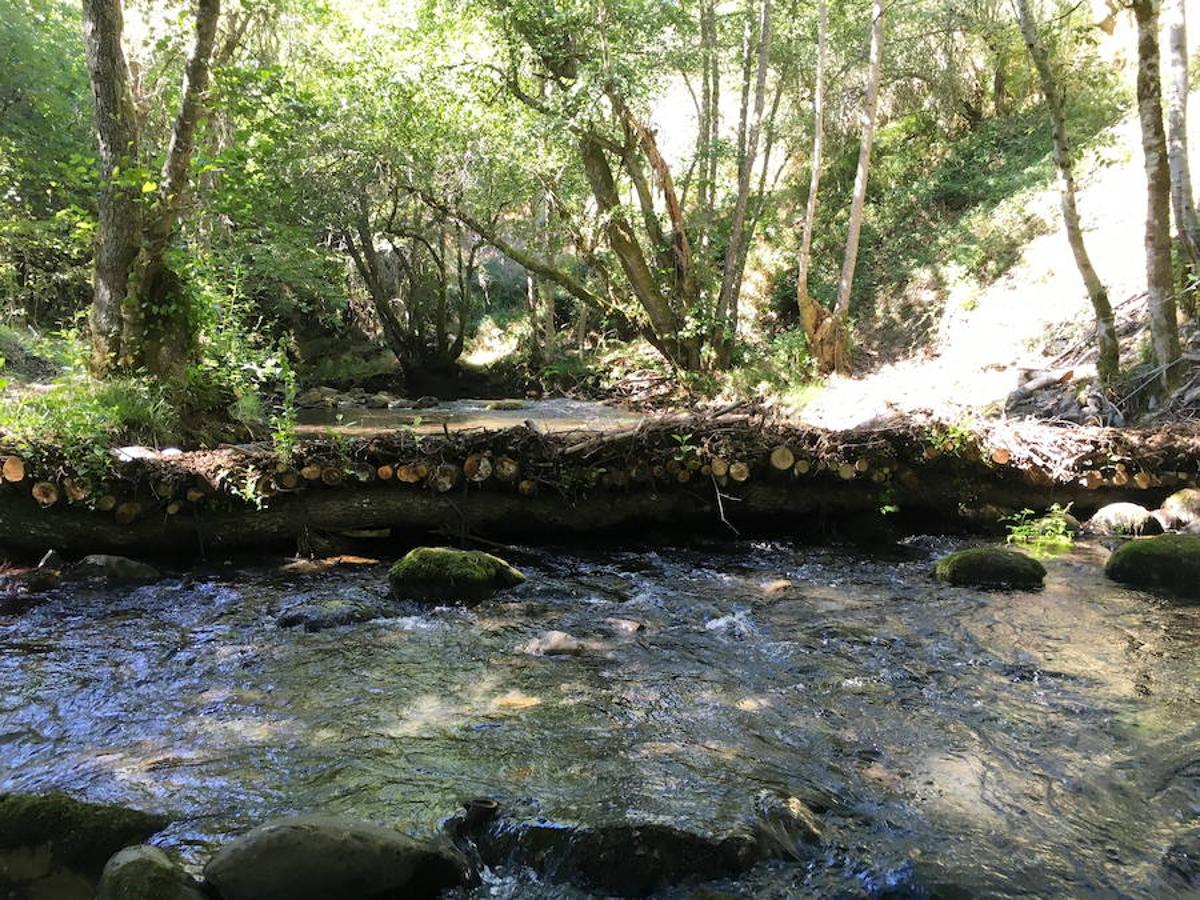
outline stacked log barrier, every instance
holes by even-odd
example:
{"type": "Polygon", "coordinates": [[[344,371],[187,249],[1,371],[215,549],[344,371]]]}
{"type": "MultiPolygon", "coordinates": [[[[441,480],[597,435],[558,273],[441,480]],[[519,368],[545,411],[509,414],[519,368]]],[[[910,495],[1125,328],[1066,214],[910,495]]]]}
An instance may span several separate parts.
{"type": "Polygon", "coordinates": [[[1195,482],[1200,471],[1200,430],[1181,426],[1159,431],[1073,429],[1069,432],[970,434],[925,422],[838,433],[742,417],[727,419],[664,418],[619,431],[546,433],[526,427],[497,431],[470,430],[434,436],[399,432],[361,441],[336,440],[305,443],[287,460],[258,445],[156,457],[153,452],[115,463],[102,481],[88,480],[50,447],[0,446],[0,545],[31,550],[173,552],[192,547],[241,547],[293,541],[308,528],[335,531],[388,528],[461,533],[464,525],[479,536],[501,541],[536,532],[579,535],[644,522],[683,527],[719,523],[723,516],[776,523],[835,514],[855,515],[891,506],[937,518],[949,528],[967,521],[963,508],[991,506],[1016,510],[1071,503],[1081,516],[1113,500],[1132,499],[1152,507],[1170,491],[1195,482]]]}

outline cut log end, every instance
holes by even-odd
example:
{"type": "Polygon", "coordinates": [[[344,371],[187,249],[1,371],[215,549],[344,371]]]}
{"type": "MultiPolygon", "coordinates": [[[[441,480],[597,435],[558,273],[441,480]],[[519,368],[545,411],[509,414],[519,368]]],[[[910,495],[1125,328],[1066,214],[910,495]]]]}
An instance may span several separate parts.
{"type": "Polygon", "coordinates": [[[13,455],[5,457],[0,467],[0,478],[9,483],[17,483],[24,480],[26,473],[24,461],[20,457],[13,455]]]}
{"type": "Polygon", "coordinates": [[[795,464],[795,456],[791,449],[786,446],[781,445],[776,447],[771,451],[769,459],[773,469],[781,472],[785,472],[791,470],[795,464]]]}
{"type": "Polygon", "coordinates": [[[45,481],[34,483],[31,494],[38,504],[44,508],[50,507],[57,503],[60,498],[60,493],[58,487],[51,482],[45,481]]]}

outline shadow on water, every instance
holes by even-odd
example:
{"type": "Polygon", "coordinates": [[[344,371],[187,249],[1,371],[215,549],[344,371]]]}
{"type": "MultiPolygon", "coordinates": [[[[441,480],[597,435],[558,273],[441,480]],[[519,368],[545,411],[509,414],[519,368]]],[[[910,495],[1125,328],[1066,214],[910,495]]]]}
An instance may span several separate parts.
{"type": "MultiPolygon", "coordinates": [[[[1044,592],[986,594],[936,585],[928,578],[929,558],[949,542],[919,538],[908,561],[872,559],[839,550],[750,542],[669,550],[564,552],[527,567],[531,581],[502,599],[470,610],[403,610],[403,615],[311,634],[275,627],[280,610],[299,601],[381,599],[387,588],[382,567],[291,577],[265,565],[217,570],[129,590],[72,587],[19,617],[0,618],[0,789],[67,788],[87,797],[172,811],[176,821],[159,839],[199,865],[214,843],[281,813],[318,809],[430,830],[466,796],[495,796],[508,807],[566,822],[654,821],[705,832],[744,824],[760,790],[800,797],[821,814],[828,841],[809,861],[765,864],[714,889],[733,896],[858,895],[1172,895],[1159,860],[1174,837],[1200,816],[1200,610],[1169,607],[1105,581],[1096,547],[1053,561],[1044,592]],[[535,656],[520,649],[548,630],[566,631],[584,644],[577,657],[535,656]]],[[[484,896],[572,896],[569,888],[536,885],[532,873],[498,873],[479,890],[484,896]]]]}

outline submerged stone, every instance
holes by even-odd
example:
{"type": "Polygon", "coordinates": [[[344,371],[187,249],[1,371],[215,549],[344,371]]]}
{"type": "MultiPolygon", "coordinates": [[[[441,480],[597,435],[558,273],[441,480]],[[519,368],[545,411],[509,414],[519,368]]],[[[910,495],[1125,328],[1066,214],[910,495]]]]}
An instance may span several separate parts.
{"type": "Polygon", "coordinates": [[[411,551],[390,569],[389,580],[394,595],[400,599],[414,600],[425,603],[479,602],[500,589],[514,586],[526,580],[525,575],[500,558],[481,551],[466,551],[440,547],[420,547],[411,551]]]}
{"type": "Polygon", "coordinates": [[[1185,598],[1200,599],[1200,535],[1172,534],[1131,541],[1111,553],[1104,571],[1112,580],[1138,587],[1164,590],[1185,598]]]}
{"type": "Polygon", "coordinates": [[[277,626],[283,628],[302,626],[306,632],[317,632],[332,628],[369,621],[386,615],[388,611],[382,603],[374,603],[336,598],[302,603],[285,609],[276,620],[277,626]]]}
{"type": "Polygon", "coordinates": [[[1097,535],[1114,536],[1126,536],[1158,534],[1162,532],[1162,525],[1146,508],[1135,503],[1122,502],[1105,505],[1098,510],[1088,522],[1088,529],[1097,535]]]}
{"type": "Polygon", "coordinates": [[[322,816],[298,816],[260,826],[223,847],[204,868],[204,876],[224,900],[262,900],[266,898],[287,898],[291,900],[320,900],[337,897],[375,898],[380,897],[431,898],[467,880],[466,863],[457,851],[449,847],[420,841],[400,832],[372,824],[322,816]]]}
{"type": "Polygon", "coordinates": [[[591,826],[577,826],[540,819],[526,821],[499,820],[473,837],[481,859],[487,866],[522,865],[556,879],[568,881],[594,891],[626,897],[645,897],[676,884],[712,880],[745,872],[764,856],[757,837],[747,831],[706,834],[684,830],[666,824],[621,822],[591,826]]]}
{"type": "Polygon", "coordinates": [[[123,847],[143,841],[166,826],[166,818],[116,805],[85,803],[59,791],[43,794],[0,793],[0,889],[14,884],[25,887],[14,895],[47,896],[89,896],[94,892],[96,879],[111,856],[123,847]]]}
{"type": "Polygon", "coordinates": [[[1017,588],[1034,589],[1042,586],[1046,572],[1045,568],[1039,561],[1016,551],[994,547],[964,549],[950,554],[937,561],[934,575],[941,581],[958,586],[985,588],[1017,588]]]}
{"type": "Polygon", "coordinates": [[[126,847],[114,855],[104,867],[95,900],[204,900],[205,896],[198,883],[180,867],[160,848],[148,845],[126,847]]]}
{"type": "Polygon", "coordinates": [[[162,574],[151,565],[122,556],[103,554],[93,554],[83,558],[76,566],[76,571],[84,575],[98,575],[117,582],[144,582],[158,580],[162,574]]]}
{"type": "Polygon", "coordinates": [[[1182,836],[1169,846],[1163,855],[1162,862],[1168,879],[1175,887],[1200,891],[1200,829],[1193,829],[1182,836]]]}

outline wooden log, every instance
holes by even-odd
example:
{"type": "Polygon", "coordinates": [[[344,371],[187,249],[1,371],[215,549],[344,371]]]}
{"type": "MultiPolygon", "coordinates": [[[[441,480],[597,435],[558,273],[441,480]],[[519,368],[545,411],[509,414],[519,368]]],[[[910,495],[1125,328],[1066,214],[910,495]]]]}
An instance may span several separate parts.
{"type": "Polygon", "coordinates": [[[1130,477],[1128,473],[1122,469],[1117,469],[1114,473],[1112,480],[1113,485],[1120,487],[1126,486],[1130,482],[1130,477]]]}
{"type": "Polygon", "coordinates": [[[808,474],[812,469],[812,464],[810,460],[806,459],[798,459],[794,465],[793,471],[796,476],[803,476],[808,474]]]}
{"type": "Polygon", "coordinates": [[[862,457],[855,460],[854,465],[855,471],[860,474],[868,472],[871,467],[870,461],[864,457],[862,457]]]}
{"type": "Polygon", "coordinates": [[[1133,476],[1134,485],[1140,490],[1144,490],[1149,489],[1152,485],[1152,480],[1150,474],[1144,471],[1140,471],[1133,476]]]}
{"type": "Polygon", "coordinates": [[[782,445],[778,445],[772,450],[769,457],[770,464],[773,469],[782,472],[786,472],[792,470],[795,463],[795,456],[789,447],[782,445]]]}
{"type": "Polygon", "coordinates": [[[676,475],[683,467],[679,461],[675,459],[670,459],[665,465],[665,472],[671,475],[676,475]]]}
{"type": "Polygon", "coordinates": [[[991,461],[997,465],[1006,465],[1011,461],[1012,457],[1011,451],[1004,447],[996,447],[991,454],[991,461]]]}
{"type": "Polygon", "coordinates": [[[729,475],[730,465],[727,460],[721,457],[714,457],[711,463],[712,474],[720,479],[729,475]]]}
{"type": "Polygon", "coordinates": [[[197,487],[191,487],[186,492],[185,497],[188,503],[197,504],[203,501],[208,496],[206,492],[197,487]]]}
{"type": "Polygon", "coordinates": [[[52,507],[60,498],[60,493],[58,488],[54,483],[47,481],[41,481],[34,484],[31,492],[33,497],[38,504],[44,508],[52,507]]]}
{"type": "Polygon", "coordinates": [[[729,467],[728,472],[729,478],[738,483],[745,483],[750,477],[750,469],[747,463],[740,461],[732,463],[729,467]]]}
{"type": "Polygon", "coordinates": [[[676,481],[680,483],[686,483],[690,481],[692,477],[692,472],[685,467],[680,469],[676,474],[676,481]]]}
{"type": "Polygon", "coordinates": [[[429,477],[429,482],[434,491],[438,493],[445,493],[451,490],[459,483],[462,472],[460,466],[450,463],[443,463],[434,468],[429,477]]]}
{"type": "Polygon", "coordinates": [[[326,485],[332,487],[340,485],[342,483],[344,476],[342,469],[338,466],[329,465],[321,468],[320,479],[326,485]]]}
{"type": "Polygon", "coordinates": [[[384,464],[377,467],[376,471],[376,475],[379,480],[384,481],[392,480],[395,474],[395,470],[394,467],[388,464],[384,464]]]}
{"type": "Polygon", "coordinates": [[[415,484],[421,481],[421,477],[418,473],[417,468],[415,464],[407,463],[409,464],[397,464],[394,469],[396,479],[398,483],[407,484],[415,484]]]}
{"type": "Polygon", "coordinates": [[[1105,483],[1105,479],[1101,472],[1094,470],[1090,470],[1084,474],[1083,484],[1090,490],[1094,490],[1102,487],[1105,483]]]}
{"type": "Polygon", "coordinates": [[[269,472],[265,472],[256,477],[254,490],[257,496],[264,497],[268,497],[275,496],[278,491],[275,482],[275,475],[269,472]]]}
{"type": "Polygon", "coordinates": [[[532,497],[538,493],[538,487],[537,482],[531,479],[522,479],[518,485],[518,490],[521,495],[527,497],[532,497]]]}
{"type": "Polygon", "coordinates": [[[0,477],[3,481],[11,483],[17,483],[24,480],[26,474],[25,463],[20,457],[13,455],[6,456],[0,466],[0,477]]]}
{"type": "Polygon", "coordinates": [[[468,456],[463,462],[463,473],[469,482],[482,483],[491,477],[493,469],[492,461],[485,455],[481,453],[476,453],[468,456]]]}
{"type": "Polygon", "coordinates": [[[290,491],[295,490],[299,487],[301,479],[301,474],[294,469],[285,466],[282,471],[277,468],[274,478],[274,483],[277,489],[285,491],[290,491]]]}
{"type": "Polygon", "coordinates": [[[86,487],[75,479],[71,477],[65,477],[62,484],[64,493],[71,502],[81,502],[87,498],[89,493],[86,487]]]}
{"type": "Polygon", "coordinates": [[[182,502],[175,500],[168,503],[165,509],[167,515],[172,516],[177,515],[182,509],[182,502]]]}
{"type": "Polygon", "coordinates": [[[95,507],[99,512],[109,512],[115,509],[118,503],[117,498],[110,494],[100,495],[96,502],[95,507]]]}
{"type": "Polygon", "coordinates": [[[496,458],[493,465],[493,473],[498,480],[505,483],[513,483],[519,478],[521,469],[519,462],[511,457],[505,455],[496,458]]]}
{"type": "Polygon", "coordinates": [[[127,526],[135,522],[142,515],[142,508],[141,504],[135,501],[127,501],[118,504],[115,509],[114,516],[118,525],[127,526]]]}
{"type": "Polygon", "coordinates": [[[850,480],[854,478],[856,474],[856,470],[854,465],[848,462],[843,462],[838,465],[836,470],[838,477],[844,480],[850,480]]]}
{"type": "Polygon", "coordinates": [[[310,463],[300,468],[300,474],[303,479],[307,481],[316,481],[323,480],[323,466],[316,463],[310,463]]]}
{"type": "Polygon", "coordinates": [[[923,458],[928,461],[933,461],[939,458],[941,454],[940,448],[931,445],[924,448],[923,453],[923,458]]]}

